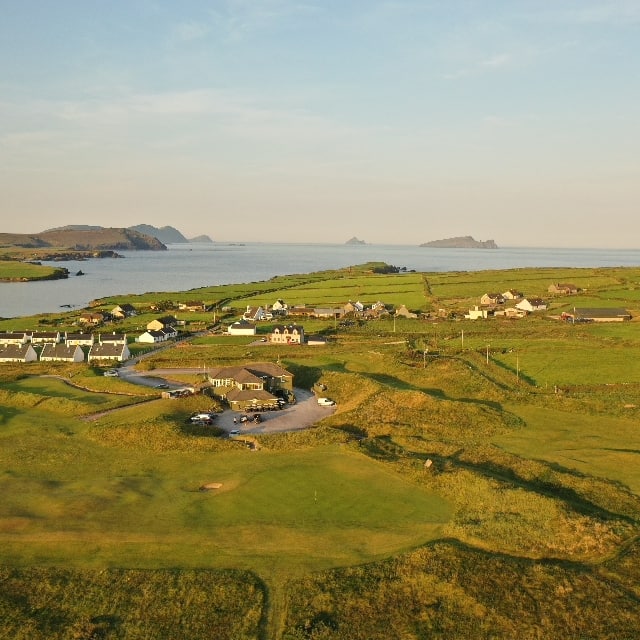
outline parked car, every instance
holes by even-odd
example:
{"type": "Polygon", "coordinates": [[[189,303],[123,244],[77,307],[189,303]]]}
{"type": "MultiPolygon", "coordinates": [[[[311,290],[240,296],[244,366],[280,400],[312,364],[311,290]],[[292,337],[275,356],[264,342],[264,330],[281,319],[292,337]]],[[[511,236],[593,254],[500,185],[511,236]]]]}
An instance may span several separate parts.
{"type": "Polygon", "coordinates": [[[193,422],[206,421],[212,421],[215,416],[216,415],[205,412],[201,412],[195,414],[191,416],[190,420],[193,422]]]}
{"type": "Polygon", "coordinates": [[[238,429],[234,429],[229,432],[230,437],[231,436],[234,436],[239,435],[240,431],[238,429]]]}
{"type": "Polygon", "coordinates": [[[114,369],[112,369],[104,371],[103,375],[106,377],[117,377],[119,376],[118,371],[114,369]]]}
{"type": "Polygon", "coordinates": [[[334,406],[336,403],[332,399],[324,397],[320,397],[317,401],[319,405],[324,406],[334,406]]]}

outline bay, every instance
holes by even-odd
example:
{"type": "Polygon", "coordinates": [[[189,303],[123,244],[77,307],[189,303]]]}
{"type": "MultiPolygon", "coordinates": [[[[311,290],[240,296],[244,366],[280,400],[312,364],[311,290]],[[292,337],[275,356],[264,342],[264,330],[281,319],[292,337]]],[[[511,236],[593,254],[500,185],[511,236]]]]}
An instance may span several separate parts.
{"type": "Polygon", "coordinates": [[[169,245],[167,251],[148,251],[122,252],[123,258],[50,263],[68,269],[71,275],[65,280],[19,283],[0,283],[0,318],[10,318],[63,311],[72,308],[86,308],[91,301],[101,297],[152,292],[178,292],[216,285],[263,281],[279,275],[295,274],[340,268],[376,261],[422,272],[467,271],[532,267],[611,267],[640,265],[640,250],[625,249],[543,248],[510,247],[497,249],[451,249],[396,245],[377,245],[258,243],[234,244],[210,243],[169,245]],[[74,275],[81,270],[85,275],[74,275]]]}

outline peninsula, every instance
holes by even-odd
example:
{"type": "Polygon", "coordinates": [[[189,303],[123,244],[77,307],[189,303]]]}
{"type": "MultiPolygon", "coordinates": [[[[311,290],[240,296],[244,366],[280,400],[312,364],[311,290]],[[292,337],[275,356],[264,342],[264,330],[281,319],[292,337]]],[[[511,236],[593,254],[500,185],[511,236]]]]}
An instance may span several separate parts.
{"type": "Polygon", "coordinates": [[[494,249],[498,248],[494,240],[478,241],[471,236],[458,236],[460,237],[455,237],[427,242],[419,245],[421,247],[446,248],[471,248],[494,249]]]}

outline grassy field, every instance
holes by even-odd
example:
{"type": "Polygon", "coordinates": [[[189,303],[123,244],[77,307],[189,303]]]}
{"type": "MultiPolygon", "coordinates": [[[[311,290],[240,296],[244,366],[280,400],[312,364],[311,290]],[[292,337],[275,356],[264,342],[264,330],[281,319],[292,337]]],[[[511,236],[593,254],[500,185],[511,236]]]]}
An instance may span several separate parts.
{"type": "Polygon", "coordinates": [[[188,436],[182,429],[186,408],[171,414],[178,404],[160,400],[144,407],[123,408],[86,423],[66,417],[110,410],[119,404],[109,396],[82,392],[52,380],[34,378],[7,385],[13,395],[48,398],[45,402],[16,402],[30,408],[29,414],[4,412],[0,460],[5,473],[0,483],[4,499],[0,511],[3,558],[12,564],[62,564],[66,566],[207,567],[243,566],[262,574],[275,565],[307,570],[366,561],[416,545],[438,535],[450,512],[446,500],[393,474],[381,464],[338,444],[292,452],[249,451],[246,447],[208,436],[188,436]],[[207,482],[223,483],[214,493],[198,491],[207,482]]]}
{"type": "Polygon", "coordinates": [[[60,268],[20,261],[4,260],[0,260],[0,281],[41,280],[51,279],[56,273],[60,271],[60,268]]]}
{"type": "MultiPolygon", "coordinates": [[[[278,298],[316,306],[353,300],[385,302],[427,312],[444,309],[446,317],[384,318],[343,327],[332,321],[304,321],[305,332],[322,332],[331,339],[325,348],[252,344],[254,338],[207,334],[146,358],[143,369],[187,366],[195,369],[260,360],[278,361],[295,375],[296,385],[311,388],[320,382],[338,403],[338,410],[309,431],[258,436],[259,450],[185,424],[185,417],[202,403],[200,397],[174,402],[84,366],[4,366],[0,371],[0,613],[6,621],[0,638],[173,638],[188,629],[190,638],[320,639],[433,638],[630,639],[640,627],[640,442],[636,427],[640,418],[640,326],[637,322],[571,325],[552,318],[561,309],[577,306],[637,306],[639,269],[523,269],[500,272],[378,275],[368,265],[335,272],[294,275],[259,283],[210,288],[195,297],[237,310],[225,319],[231,322],[247,304],[269,304],[278,298]],[[516,320],[462,321],[460,316],[485,293],[513,288],[544,297],[551,282],[570,282],[586,290],[577,296],[551,298],[550,312],[516,320]],[[218,491],[199,491],[208,482],[222,483],[218,491]],[[78,386],[42,376],[53,372],[78,386]]],[[[73,314],[24,320],[72,326],[73,314]]],[[[155,315],[146,311],[119,328],[129,330],[155,315]]],[[[131,297],[141,308],[170,294],[131,297]]],[[[205,325],[212,323],[213,311],[193,318],[205,325]]]]}

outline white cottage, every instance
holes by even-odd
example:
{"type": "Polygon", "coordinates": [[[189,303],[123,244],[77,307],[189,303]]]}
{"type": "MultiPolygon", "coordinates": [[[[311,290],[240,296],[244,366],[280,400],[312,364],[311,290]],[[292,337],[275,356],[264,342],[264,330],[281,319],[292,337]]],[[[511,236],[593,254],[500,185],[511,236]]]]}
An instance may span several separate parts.
{"type": "Polygon", "coordinates": [[[34,362],[38,360],[38,356],[36,351],[30,343],[28,343],[23,345],[13,344],[0,345],[0,362],[34,362]]]}
{"type": "Polygon", "coordinates": [[[80,346],[76,345],[58,344],[45,344],[40,355],[40,361],[76,362],[75,363],[83,362],[85,357],[83,351],[80,346]]]}

